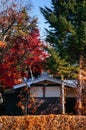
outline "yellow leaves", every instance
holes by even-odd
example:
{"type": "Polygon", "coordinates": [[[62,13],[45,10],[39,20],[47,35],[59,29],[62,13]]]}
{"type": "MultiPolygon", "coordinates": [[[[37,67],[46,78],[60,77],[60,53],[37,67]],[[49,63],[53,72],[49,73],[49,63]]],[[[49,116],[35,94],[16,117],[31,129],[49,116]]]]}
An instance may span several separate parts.
{"type": "Polygon", "coordinates": [[[28,36],[26,35],[28,34],[21,30],[18,30],[19,34],[24,37],[28,36]]]}

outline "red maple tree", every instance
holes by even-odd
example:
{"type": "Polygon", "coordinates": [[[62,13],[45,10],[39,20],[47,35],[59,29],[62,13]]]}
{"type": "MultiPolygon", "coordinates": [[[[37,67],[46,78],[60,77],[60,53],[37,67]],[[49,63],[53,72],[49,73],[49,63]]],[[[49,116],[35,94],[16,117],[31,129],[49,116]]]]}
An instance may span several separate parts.
{"type": "Polygon", "coordinates": [[[11,87],[15,84],[22,82],[22,78],[25,77],[26,77],[30,78],[31,74],[30,76],[31,72],[35,77],[38,73],[41,73],[41,71],[43,68],[43,64],[48,55],[44,49],[44,45],[40,38],[39,30],[36,25],[37,19],[31,19],[28,15],[25,9],[24,9],[20,12],[15,11],[17,10],[10,8],[6,11],[8,12],[3,13],[0,14],[1,19],[0,20],[0,31],[1,29],[0,38],[1,39],[0,46],[1,44],[0,49],[0,84],[1,86],[6,88],[11,87]],[[4,14],[6,13],[6,15],[4,14]],[[7,44],[4,44],[5,43],[7,44]]]}
{"type": "Polygon", "coordinates": [[[45,59],[48,55],[44,49],[43,48],[43,44],[38,37],[39,33],[38,30],[33,30],[35,31],[27,35],[27,37],[26,38],[18,37],[13,39],[14,43],[12,47],[7,51],[8,52],[4,54],[3,58],[3,60],[4,58],[3,63],[0,64],[0,71],[1,73],[0,78],[0,82],[3,83],[4,86],[8,86],[10,87],[17,83],[21,82],[21,80],[20,79],[25,76],[29,76],[28,73],[29,70],[32,69],[32,73],[36,73],[36,72],[40,73],[43,68],[42,64],[45,60],[45,59]]]}

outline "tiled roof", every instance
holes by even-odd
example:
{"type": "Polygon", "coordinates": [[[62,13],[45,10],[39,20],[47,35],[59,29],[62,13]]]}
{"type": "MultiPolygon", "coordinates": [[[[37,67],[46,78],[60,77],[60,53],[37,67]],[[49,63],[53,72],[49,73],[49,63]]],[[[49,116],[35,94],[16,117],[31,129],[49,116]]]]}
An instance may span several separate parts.
{"type": "MultiPolygon", "coordinates": [[[[61,84],[61,80],[54,78],[50,75],[46,73],[44,73],[39,76],[39,77],[27,80],[26,79],[23,83],[19,84],[13,86],[14,89],[20,88],[27,85],[29,88],[31,84],[35,84],[46,80],[47,81],[52,82],[56,84],[61,84]]],[[[77,84],[76,80],[64,80],[64,85],[71,87],[76,87],[76,83],[77,84]]]]}

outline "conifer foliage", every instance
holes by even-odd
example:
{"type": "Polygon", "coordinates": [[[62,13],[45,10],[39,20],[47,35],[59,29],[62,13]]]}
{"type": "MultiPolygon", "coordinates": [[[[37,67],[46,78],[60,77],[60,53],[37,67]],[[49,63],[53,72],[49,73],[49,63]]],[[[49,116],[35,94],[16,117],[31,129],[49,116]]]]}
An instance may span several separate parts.
{"type": "MultiPolygon", "coordinates": [[[[54,60],[57,56],[58,60],[60,56],[60,63],[64,60],[64,64],[59,64],[56,68],[57,63],[55,62],[52,64],[51,60],[53,56],[49,58],[51,58],[49,64],[51,63],[53,68],[56,70],[56,74],[59,67],[63,68],[63,72],[67,72],[68,68],[68,63],[70,67],[75,67],[72,72],[74,74],[72,78],[73,78],[77,79],[78,80],[78,84],[77,89],[78,89],[77,98],[78,106],[77,110],[77,114],[81,114],[81,101],[83,85],[83,82],[85,82],[85,78],[82,80],[83,75],[82,74],[82,68],[84,66],[85,68],[86,64],[84,61],[86,61],[86,12],[86,0],[81,0],[83,1],[77,0],[51,0],[52,5],[51,8],[49,8],[45,6],[44,8],[40,8],[41,13],[42,13],[45,18],[47,23],[49,23],[49,28],[45,30],[47,31],[46,41],[48,41],[55,51],[56,53],[54,57],[54,60]],[[65,65],[65,61],[67,62],[66,67],[65,65]],[[82,66],[82,61],[85,64],[82,66]],[[78,66],[78,72],[77,69],[76,69],[78,66]],[[75,78],[75,74],[76,74],[76,78],[75,78]]],[[[85,76],[86,78],[85,70],[84,68],[84,78],[85,76]]],[[[62,69],[59,69],[59,73],[60,71],[62,69]]],[[[71,70],[70,68],[69,72],[71,70]]],[[[62,73],[64,74],[66,73],[62,73]]],[[[84,86],[86,86],[85,84],[84,86]]]]}

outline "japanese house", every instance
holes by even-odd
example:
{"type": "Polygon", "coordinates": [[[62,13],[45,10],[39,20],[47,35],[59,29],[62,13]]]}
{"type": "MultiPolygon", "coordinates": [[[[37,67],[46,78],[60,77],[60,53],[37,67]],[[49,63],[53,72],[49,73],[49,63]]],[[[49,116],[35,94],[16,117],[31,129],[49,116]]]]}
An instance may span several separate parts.
{"type": "MultiPolygon", "coordinates": [[[[28,100],[33,97],[34,99],[35,97],[36,105],[37,107],[35,112],[33,113],[36,114],[51,114],[55,113],[56,114],[67,113],[71,114],[69,113],[75,114],[75,108],[74,110],[76,99],[76,81],[74,80],[65,80],[62,82],[61,80],[54,78],[50,75],[46,74],[48,73],[44,73],[39,76],[39,77],[27,80],[25,80],[20,84],[15,85],[12,90],[10,90],[6,91],[4,95],[5,95],[5,114],[8,115],[21,115],[23,114],[21,110],[17,105],[20,100],[18,95],[19,95],[25,86],[27,86],[29,89],[28,100]],[[64,86],[62,88],[62,84],[63,82],[64,86]]],[[[27,114],[33,114],[29,108],[27,110],[27,114]]],[[[34,105],[33,108],[35,107],[34,105]]]]}

